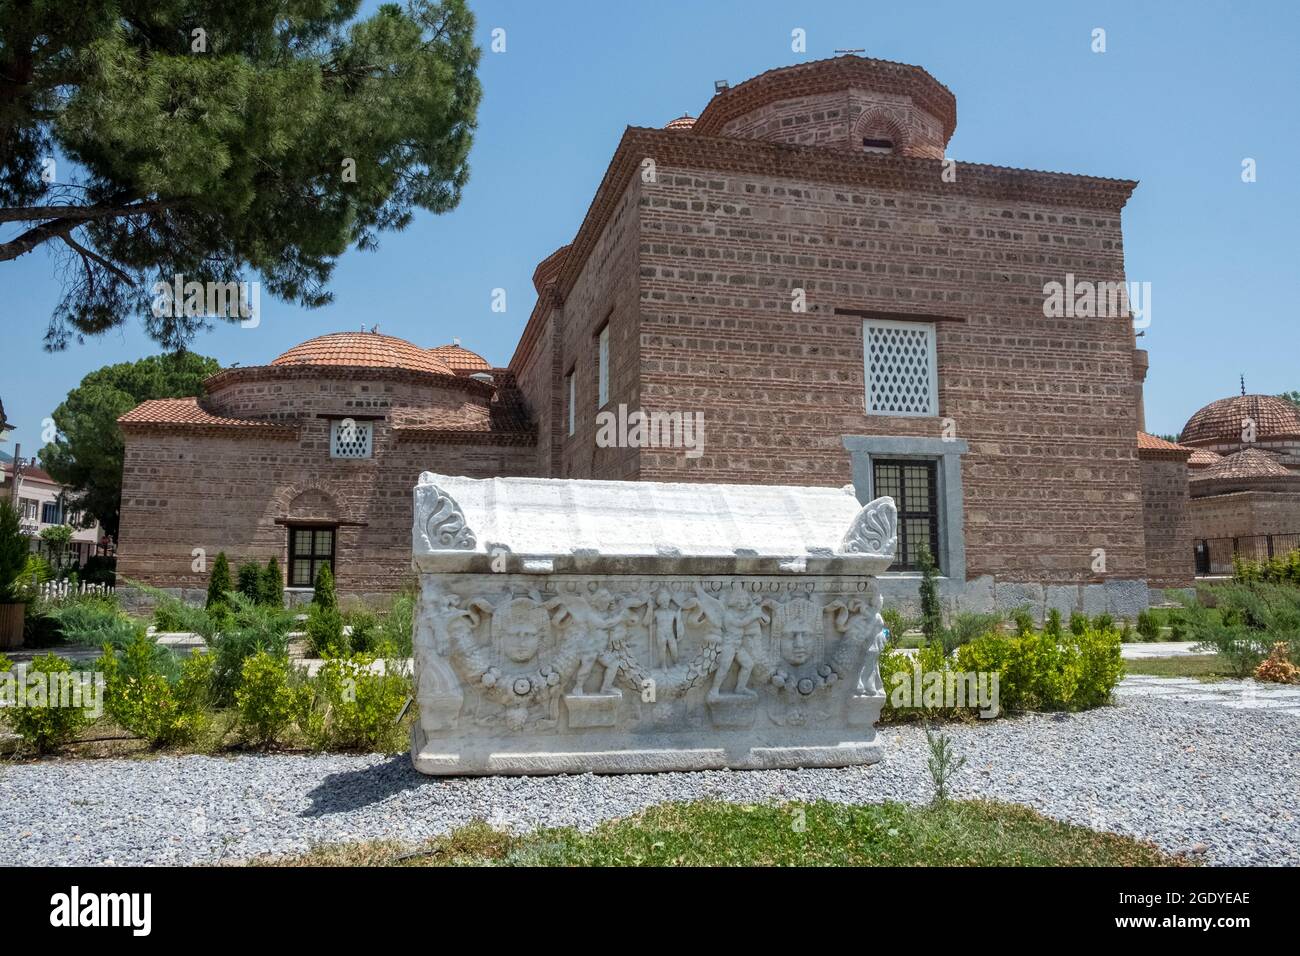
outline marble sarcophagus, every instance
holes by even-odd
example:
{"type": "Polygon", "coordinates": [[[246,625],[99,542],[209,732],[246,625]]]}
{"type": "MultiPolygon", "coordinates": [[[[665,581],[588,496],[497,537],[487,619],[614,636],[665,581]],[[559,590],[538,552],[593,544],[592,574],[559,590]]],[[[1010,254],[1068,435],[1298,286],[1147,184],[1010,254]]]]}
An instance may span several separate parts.
{"type": "Polygon", "coordinates": [[[471,479],[424,473],[415,491],[413,562],[421,587],[414,634],[418,713],[411,746],[415,768],[430,774],[523,774],[835,766],[873,762],[881,756],[874,728],[884,697],[876,662],[884,641],[875,576],[893,562],[896,533],[895,503],[886,497],[861,507],[850,489],[519,478],[471,479]]]}

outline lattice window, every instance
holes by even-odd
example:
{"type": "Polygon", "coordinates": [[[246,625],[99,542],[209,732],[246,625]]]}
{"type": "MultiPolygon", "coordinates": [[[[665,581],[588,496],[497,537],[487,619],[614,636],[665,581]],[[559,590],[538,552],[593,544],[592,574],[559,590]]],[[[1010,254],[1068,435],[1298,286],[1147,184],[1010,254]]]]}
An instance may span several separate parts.
{"type": "Polygon", "coordinates": [[[937,383],[934,326],[929,324],[873,319],[867,319],[863,327],[867,414],[910,416],[937,416],[937,383]]]}
{"type": "Polygon", "coordinates": [[[330,452],[332,458],[353,459],[371,458],[372,450],[373,423],[368,421],[358,421],[350,418],[331,421],[330,452]]]}

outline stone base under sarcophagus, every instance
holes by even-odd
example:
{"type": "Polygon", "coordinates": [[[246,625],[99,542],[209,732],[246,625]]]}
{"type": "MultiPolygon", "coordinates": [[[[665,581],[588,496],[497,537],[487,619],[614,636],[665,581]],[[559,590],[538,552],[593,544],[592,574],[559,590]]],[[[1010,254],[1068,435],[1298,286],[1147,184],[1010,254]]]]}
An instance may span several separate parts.
{"type": "Polygon", "coordinates": [[[525,774],[829,767],[875,762],[882,755],[874,727],[884,700],[876,664],[885,637],[873,575],[892,561],[894,512],[889,498],[861,508],[847,492],[824,489],[746,489],[743,507],[717,490],[743,487],[499,479],[481,482],[425,474],[417,491],[415,559],[421,586],[415,629],[417,719],[411,752],[416,769],[429,774],[525,774]],[[692,520],[718,526],[672,536],[672,546],[648,538],[673,532],[673,510],[690,500],[692,520]],[[557,534],[552,508],[582,509],[580,541],[557,534]],[[738,533],[739,520],[780,520],[799,526],[795,533],[738,533]],[[634,489],[612,525],[600,506],[616,484],[634,489]],[[689,498],[666,490],[690,487],[689,498]]]}

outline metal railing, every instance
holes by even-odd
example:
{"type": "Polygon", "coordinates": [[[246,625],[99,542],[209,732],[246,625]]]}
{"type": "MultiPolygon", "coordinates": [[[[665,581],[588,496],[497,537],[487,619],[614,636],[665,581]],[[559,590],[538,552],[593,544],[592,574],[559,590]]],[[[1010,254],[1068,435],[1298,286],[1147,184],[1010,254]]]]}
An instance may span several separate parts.
{"type": "Polygon", "coordinates": [[[1239,557],[1245,560],[1262,561],[1284,556],[1300,548],[1300,532],[1254,535],[1231,537],[1201,538],[1194,541],[1195,572],[1198,576],[1232,575],[1234,569],[1234,558],[1239,557]]]}

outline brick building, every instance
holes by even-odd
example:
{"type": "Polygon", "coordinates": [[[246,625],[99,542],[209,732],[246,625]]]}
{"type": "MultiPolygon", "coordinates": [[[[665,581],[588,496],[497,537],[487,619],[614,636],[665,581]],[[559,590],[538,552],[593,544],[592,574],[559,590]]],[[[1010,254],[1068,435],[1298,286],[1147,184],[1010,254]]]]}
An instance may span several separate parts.
{"type": "Polygon", "coordinates": [[[533,275],[538,297],[508,368],[487,370],[492,383],[422,365],[412,344],[395,345],[408,365],[381,376],[342,351],[325,363],[282,356],[264,368],[222,371],[199,402],[145,405],[128,415],[121,573],[156,580],[187,574],[191,546],[221,547],[237,555],[287,554],[299,527],[337,528],[339,585],[357,591],[391,582],[407,543],[410,491],[421,468],[462,474],[853,485],[861,498],[892,493],[904,517],[892,601],[914,595],[916,554],[923,545],[939,558],[943,592],[957,608],[1013,607],[1131,613],[1147,603],[1147,584],[1186,585],[1193,569],[1185,521],[1187,451],[1139,444],[1145,353],[1137,349],[1130,317],[1081,307],[1050,317],[1043,301],[1050,284],[1125,283],[1121,213],[1135,182],[947,161],[943,151],[956,126],[955,96],[920,67],[846,56],[767,72],[714,96],[697,118],[681,117],[662,129],[627,128],[574,240],[543,260],[533,275]],[[704,439],[693,449],[599,440],[602,413],[699,417],[704,439]],[[332,423],[347,415],[373,423],[373,460],[330,458],[332,423]]]}
{"type": "Polygon", "coordinates": [[[1262,559],[1300,547],[1300,408],[1280,397],[1245,393],[1215,401],[1194,413],[1179,435],[1179,444],[1191,449],[1189,520],[1199,574],[1231,573],[1233,554],[1262,559]]]}

